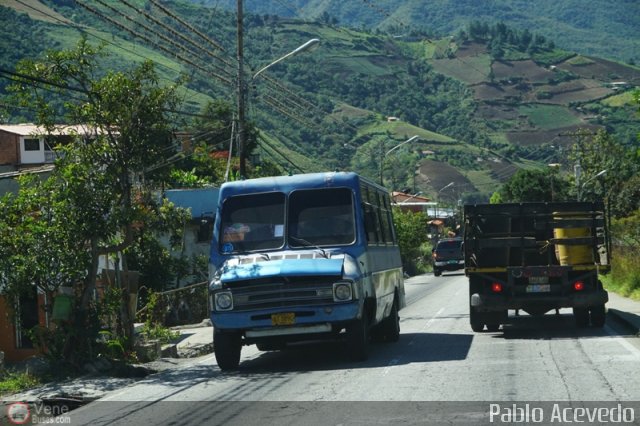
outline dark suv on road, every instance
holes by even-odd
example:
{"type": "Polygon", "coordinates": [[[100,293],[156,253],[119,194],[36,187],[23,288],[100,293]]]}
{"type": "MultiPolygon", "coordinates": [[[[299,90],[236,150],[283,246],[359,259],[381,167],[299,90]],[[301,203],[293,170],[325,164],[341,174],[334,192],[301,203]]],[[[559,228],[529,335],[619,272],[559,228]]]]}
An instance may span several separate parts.
{"type": "Polygon", "coordinates": [[[452,271],[464,269],[464,258],[462,248],[462,238],[446,238],[438,241],[438,242],[432,252],[433,266],[433,271],[435,276],[440,276],[443,271],[452,271]]]}

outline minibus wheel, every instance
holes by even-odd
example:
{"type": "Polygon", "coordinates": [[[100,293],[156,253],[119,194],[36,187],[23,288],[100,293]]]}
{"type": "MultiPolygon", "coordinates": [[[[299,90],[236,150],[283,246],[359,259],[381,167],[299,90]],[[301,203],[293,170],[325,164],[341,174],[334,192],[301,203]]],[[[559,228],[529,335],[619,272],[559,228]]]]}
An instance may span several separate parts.
{"type": "Polygon", "coordinates": [[[349,357],[354,361],[362,361],[366,360],[368,356],[369,334],[369,323],[367,315],[365,311],[362,318],[353,321],[347,328],[347,349],[349,353],[349,357]]]}
{"type": "Polygon", "coordinates": [[[239,364],[242,344],[241,337],[238,333],[226,333],[214,331],[214,351],[217,363],[221,370],[224,371],[234,370],[238,368],[239,364]]]}

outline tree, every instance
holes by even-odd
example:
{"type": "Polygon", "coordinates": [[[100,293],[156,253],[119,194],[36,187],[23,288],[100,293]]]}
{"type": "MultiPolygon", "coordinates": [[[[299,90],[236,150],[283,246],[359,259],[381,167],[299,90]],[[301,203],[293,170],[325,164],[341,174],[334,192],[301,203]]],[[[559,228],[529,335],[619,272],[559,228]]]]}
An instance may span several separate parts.
{"type": "Polygon", "coordinates": [[[569,160],[574,164],[579,164],[581,168],[580,191],[582,200],[605,200],[609,205],[612,214],[617,217],[624,217],[630,212],[640,208],[640,190],[638,186],[640,166],[636,152],[632,149],[626,148],[616,141],[614,137],[605,131],[601,130],[594,135],[589,133],[579,133],[575,135],[576,141],[569,154],[569,160]],[[592,178],[605,169],[606,173],[597,179],[592,178]]]}
{"type": "Polygon", "coordinates": [[[536,202],[563,201],[568,199],[569,185],[567,181],[560,177],[551,168],[548,170],[529,170],[521,169],[516,172],[507,183],[504,184],[500,190],[499,198],[492,196],[492,202],[499,199],[502,202],[536,202]]]}
{"type": "MultiPolygon", "coordinates": [[[[230,177],[226,175],[227,168],[227,156],[215,156],[215,152],[227,152],[230,148],[234,153],[238,150],[229,144],[233,133],[234,107],[224,100],[215,100],[206,104],[198,118],[194,121],[192,129],[192,151],[191,155],[178,164],[179,170],[187,174],[191,173],[197,184],[187,185],[192,187],[204,184],[222,183],[230,177]]],[[[247,154],[252,153],[257,146],[257,129],[253,123],[247,122],[244,127],[246,135],[245,147],[247,154]]],[[[239,163],[236,156],[232,160],[230,173],[239,169],[239,163]]],[[[174,183],[185,183],[184,179],[180,182],[175,182],[174,178],[174,183]]]]}
{"type": "Polygon", "coordinates": [[[48,295],[50,301],[52,295],[60,286],[73,284],[83,278],[88,258],[87,250],[77,244],[80,234],[79,229],[75,224],[77,220],[71,201],[67,198],[64,189],[59,191],[52,178],[42,181],[34,175],[26,175],[19,178],[20,190],[17,194],[7,193],[0,201],[0,277],[2,294],[11,298],[32,292],[34,287],[48,295]]]}
{"type": "Polygon", "coordinates": [[[393,218],[397,236],[400,253],[405,271],[412,273],[416,268],[417,259],[421,256],[420,250],[420,246],[424,243],[428,241],[427,234],[427,228],[428,218],[426,214],[422,212],[418,212],[404,211],[399,208],[393,208],[393,218]]]}
{"type": "MultiPolygon", "coordinates": [[[[47,185],[56,200],[63,200],[69,219],[59,219],[62,227],[69,227],[73,231],[74,245],[85,251],[81,282],[66,279],[81,295],[77,308],[76,326],[82,328],[93,310],[92,302],[97,276],[99,256],[104,255],[118,256],[123,272],[128,271],[126,252],[134,244],[142,229],[159,229],[179,232],[162,221],[169,206],[155,201],[150,192],[150,183],[164,180],[166,171],[147,173],[149,169],[171,155],[175,148],[171,135],[173,114],[179,101],[173,87],[160,87],[153,65],[149,62],[141,63],[128,72],[111,71],[98,78],[97,61],[102,53],[82,39],[74,50],[50,51],[41,61],[25,60],[18,63],[17,72],[24,77],[11,87],[23,104],[38,106],[38,121],[49,130],[54,130],[57,118],[47,101],[48,91],[68,99],[71,91],[75,92],[73,100],[66,103],[64,111],[66,122],[84,124],[89,135],[78,135],[71,144],[63,148],[64,154],[56,163],[56,168],[47,185]]],[[[125,339],[131,338],[133,322],[129,315],[129,288],[123,274],[118,281],[121,287],[120,332],[125,339]]],[[[37,238],[39,229],[48,225],[41,217],[24,229],[32,242],[37,238]]],[[[52,238],[58,238],[60,246],[65,243],[65,234],[61,231],[52,238]]],[[[39,198],[31,196],[29,202],[37,204],[39,198]]],[[[14,209],[24,209],[24,205],[14,205],[14,209]]]]}

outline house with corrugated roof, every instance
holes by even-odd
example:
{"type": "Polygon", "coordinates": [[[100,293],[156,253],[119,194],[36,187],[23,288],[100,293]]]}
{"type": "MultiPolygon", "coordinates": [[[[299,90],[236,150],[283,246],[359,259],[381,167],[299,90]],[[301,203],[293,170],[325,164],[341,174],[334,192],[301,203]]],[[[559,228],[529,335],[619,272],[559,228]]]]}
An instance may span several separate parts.
{"type": "Polygon", "coordinates": [[[48,130],[41,126],[30,124],[16,124],[14,125],[0,125],[0,167],[11,167],[15,168],[32,167],[37,165],[52,164],[58,156],[54,149],[57,145],[71,142],[73,138],[77,136],[90,137],[95,134],[95,130],[82,125],[56,125],[53,130],[48,130]]]}

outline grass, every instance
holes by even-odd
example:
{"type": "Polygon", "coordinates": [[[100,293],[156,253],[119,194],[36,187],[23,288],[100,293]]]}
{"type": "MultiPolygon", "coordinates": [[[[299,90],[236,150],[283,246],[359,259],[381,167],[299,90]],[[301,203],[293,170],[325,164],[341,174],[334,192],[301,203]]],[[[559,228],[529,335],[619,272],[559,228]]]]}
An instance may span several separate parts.
{"type": "Polygon", "coordinates": [[[491,57],[487,54],[462,58],[442,59],[432,61],[433,68],[438,72],[461,81],[467,84],[477,84],[489,80],[489,75],[491,68],[491,57]]]}
{"type": "Polygon", "coordinates": [[[555,64],[567,60],[576,55],[574,53],[559,49],[555,49],[551,51],[545,51],[533,54],[532,57],[535,61],[547,65],[555,64]]]}
{"type": "Polygon", "coordinates": [[[633,91],[628,91],[623,93],[609,97],[601,101],[602,104],[612,107],[622,107],[626,105],[630,105],[634,103],[633,95],[633,91]]]}
{"type": "Polygon", "coordinates": [[[637,262],[637,257],[630,251],[624,252],[618,249],[614,249],[612,256],[612,269],[609,275],[600,277],[603,283],[607,289],[626,297],[640,301],[640,267],[637,262]]]}
{"type": "Polygon", "coordinates": [[[523,115],[527,115],[531,123],[535,126],[541,129],[546,130],[580,124],[580,120],[569,112],[566,108],[560,106],[550,105],[535,105],[525,105],[518,108],[519,114],[523,115]]]}
{"type": "Polygon", "coordinates": [[[438,72],[461,81],[467,84],[475,84],[484,82],[489,80],[489,73],[491,70],[491,57],[485,53],[484,55],[472,56],[467,58],[437,59],[432,62],[433,68],[438,72]]]}
{"type": "Polygon", "coordinates": [[[351,56],[349,57],[333,57],[329,59],[332,63],[339,64],[341,69],[348,69],[355,73],[364,73],[376,76],[382,76],[394,74],[394,70],[389,68],[377,66],[372,63],[367,56],[351,56]]]}
{"type": "Polygon", "coordinates": [[[389,122],[385,121],[379,121],[379,122],[359,128],[358,137],[367,134],[375,133],[384,134],[388,132],[399,139],[404,138],[408,138],[414,135],[418,135],[421,139],[422,142],[437,142],[451,144],[458,144],[455,140],[447,136],[426,130],[402,121],[389,122]]]}
{"type": "Polygon", "coordinates": [[[8,371],[1,375],[0,376],[0,395],[13,394],[38,386],[41,382],[38,378],[25,372],[16,372],[8,371]]]}
{"type": "Polygon", "coordinates": [[[589,65],[594,64],[594,61],[586,57],[579,55],[576,56],[568,60],[567,63],[568,63],[575,66],[589,65]]]}

